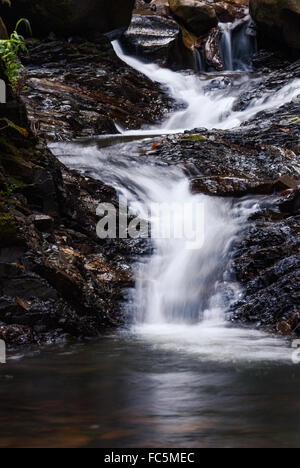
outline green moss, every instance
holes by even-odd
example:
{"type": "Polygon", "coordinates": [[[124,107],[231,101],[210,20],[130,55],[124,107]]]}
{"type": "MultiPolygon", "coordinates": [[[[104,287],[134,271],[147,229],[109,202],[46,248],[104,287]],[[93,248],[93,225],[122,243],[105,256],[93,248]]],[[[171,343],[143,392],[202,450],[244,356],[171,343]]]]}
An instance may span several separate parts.
{"type": "Polygon", "coordinates": [[[183,137],[183,140],[186,141],[197,141],[202,142],[207,141],[207,138],[205,136],[198,134],[194,134],[192,135],[188,135],[183,137]]]}
{"type": "Polygon", "coordinates": [[[298,123],[300,122],[300,118],[296,116],[296,117],[291,118],[289,121],[290,124],[298,123]]]}

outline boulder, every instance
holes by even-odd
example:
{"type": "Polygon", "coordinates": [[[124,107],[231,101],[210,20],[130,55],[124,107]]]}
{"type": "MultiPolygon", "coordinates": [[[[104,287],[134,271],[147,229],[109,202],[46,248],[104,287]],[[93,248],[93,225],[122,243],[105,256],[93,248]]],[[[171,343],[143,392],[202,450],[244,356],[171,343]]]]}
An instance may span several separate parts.
{"type": "Polygon", "coordinates": [[[223,23],[232,22],[236,21],[235,20],[243,18],[246,14],[248,10],[246,12],[246,9],[244,5],[233,3],[225,1],[219,1],[213,4],[213,5],[216,11],[217,16],[219,21],[223,23]]]}
{"type": "Polygon", "coordinates": [[[201,36],[207,34],[212,28],[217,27],[218,21],[215,9],[213,6],[209,5],[202,1],[186,0],[169,0],[170,9],[176,18],[191,32],[197,36],[201,36]]]}
{"type": "Polygon", "coordinates": [[[281,42],[283,45],[295,50],[300,51],[300,0],[250,0],[250,11],[253,18],[257,23],[261,39],[270,43],[274,43],[281,42]]]}
{"type": "Polygon", "coordinates": [[[130,23],[132,12],[134,5],[134,0],[114,0],[113,2],[109,0],[72,0],[38,0],[13,0],[11,8],[4,5],[0,7],[1,15],[10,29],[14,28],[17,21],[20,17],[25,17],[29,19],[35,36],[41,35],[43,36],[52,32],[61,36],[80,35],[87,33],[112,33],[113,37],[116,37],[127,28],[130,23]]]}
{"type": "Polygon", "coordinates": [[[170,56],[174,47],[176,47],[180,33],[180,28],[174,20],[160,16],[150,15],[134,15],[130,27],[126,32],[121,39],[123,48],[127,53],[139,56],[146,60],[153,61],[157,61],[157,60],[166,62],[170,56]]]}

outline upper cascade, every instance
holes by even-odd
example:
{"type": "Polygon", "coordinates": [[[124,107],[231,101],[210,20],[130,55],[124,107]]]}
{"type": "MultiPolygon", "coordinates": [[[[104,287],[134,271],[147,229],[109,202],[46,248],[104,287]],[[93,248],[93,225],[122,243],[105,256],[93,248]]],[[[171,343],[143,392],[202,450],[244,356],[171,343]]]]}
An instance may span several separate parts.
{"type": "Polygon", "coordinates": [[[123,48],[126,53],[137,56],[146,62],[154,62],[175,70],[191,69],[197,72],[232,70],[251,70],[251,58],[256,49],[256,33],[248,10],[248,1],[240,0],[215,2],[186,0],[167,0],[147,1],[141,0],[136,3],[136,8],[130,27],[121,39],[123,48]]]}

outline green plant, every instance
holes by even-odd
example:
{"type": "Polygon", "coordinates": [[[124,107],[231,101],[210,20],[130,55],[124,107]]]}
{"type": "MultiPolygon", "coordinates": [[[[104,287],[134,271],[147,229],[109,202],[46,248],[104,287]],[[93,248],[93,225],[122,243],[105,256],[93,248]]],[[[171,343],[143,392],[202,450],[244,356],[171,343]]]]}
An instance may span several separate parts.
{"type": "Polygon", "coordinates": [[[27,138],[28,136],[28,131],[22,127],[19,126],[10,120],[6,118],[0,118],[0,124],[2,121],[5,125],[2,127],[0,127],[0,131],[2,131],[8,128],[11,128],[16,131],[24,137],[27,138]]]}
{"type": "Polygon", "coordinates": [[[22,17],[17,23],[14,31],[11,35],[9,39],[0,40],[0,58],[3,64],[3,71],[6,76],[8,80],[9,85],[13,93],[16,94],[18,89],[18,85],[20,78],[20,68],[22,67],[18,59],[18,55],[20,51],[27,53],[27,49],[25,44],[24,37],[20,35],[17,31],[21,23],[24,23],[29,33],[31,34],[31,29],[30,24],[28,20],[22,17]]]}
{"type": "Polygon", "coordinates": [[[7,198],[10,198],[16,190],[19,187],[15,184],[8,184],[6,181],[4,184],[5,189],[0,191],[0,196],[7,198]]]}

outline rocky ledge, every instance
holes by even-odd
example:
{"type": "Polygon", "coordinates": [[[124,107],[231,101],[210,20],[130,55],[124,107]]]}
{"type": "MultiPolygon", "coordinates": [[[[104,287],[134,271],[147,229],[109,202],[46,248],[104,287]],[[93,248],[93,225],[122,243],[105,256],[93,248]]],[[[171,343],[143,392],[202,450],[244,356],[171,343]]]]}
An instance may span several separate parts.
{"type": "Polygon", "coordinates": [[[25,119],[21,136],[15,129],[1,129],[0,142],[0,336],[9,345],[53,343],[83,337],[93,337],[123,322],[122,304],[127,291],[132,285],[131,261],[139,250],[137,242],[113,241],[100,241],[96,235],[96,208],[99,202],[115,202],[116,198],[114,190],[94,180],[79,175],[67,169],[57,161],[41,140],[33,135],[25,119]]]}
{"type": "Polygon", "coordinates": [[[85,39],[73,38],[68,41],[56,39],[39,41],[29,41],[29,55],[22,58],[26,67],[27,81],[27,90],[23,95],[31,124],[32,129],[48,139],[55,140],[68,140],[78,137],[84,137],[97,134],[118,134],[116,124],[126,129],[135,129],[147,124],[152,124],[161,118],[174,104],[159,86],[128,66],[117,57],[109,40],[103,35],[90,42],[85,39]]]}

